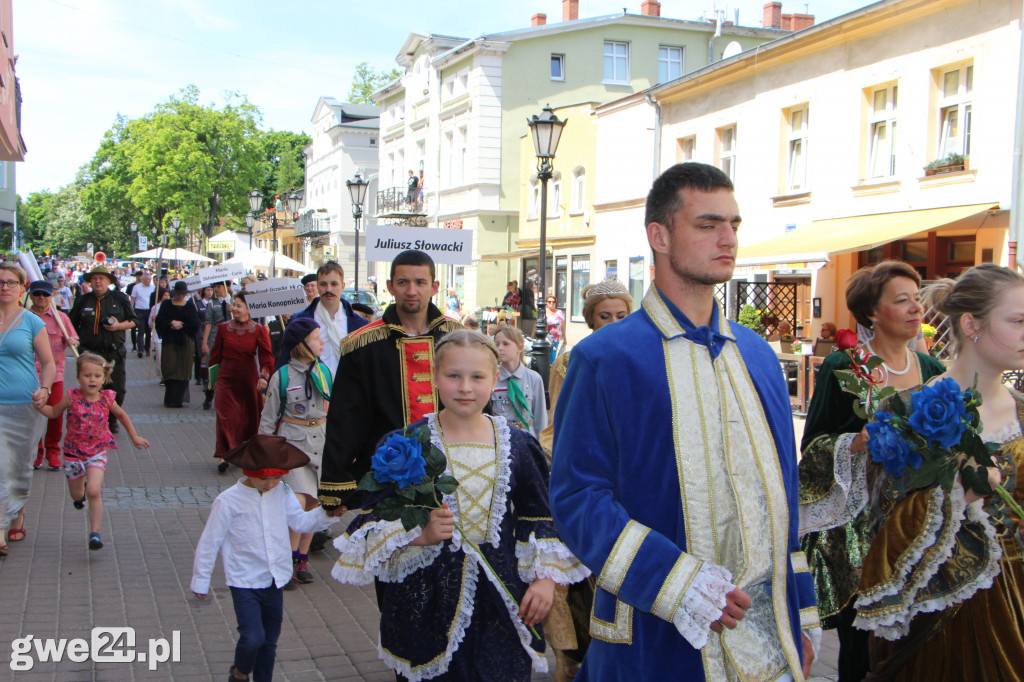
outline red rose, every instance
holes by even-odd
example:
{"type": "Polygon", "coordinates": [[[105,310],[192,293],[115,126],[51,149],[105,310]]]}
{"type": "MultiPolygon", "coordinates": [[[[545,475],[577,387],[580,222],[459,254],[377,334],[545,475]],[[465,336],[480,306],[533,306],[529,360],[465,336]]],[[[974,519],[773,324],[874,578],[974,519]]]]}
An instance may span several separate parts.
{"type": "Polygon", "coordinates": [[[858,343],[857,333],[849,329],[839,329],[835,335],[835,340],[838,350],[845,351],[856,347],[858,343]]]}

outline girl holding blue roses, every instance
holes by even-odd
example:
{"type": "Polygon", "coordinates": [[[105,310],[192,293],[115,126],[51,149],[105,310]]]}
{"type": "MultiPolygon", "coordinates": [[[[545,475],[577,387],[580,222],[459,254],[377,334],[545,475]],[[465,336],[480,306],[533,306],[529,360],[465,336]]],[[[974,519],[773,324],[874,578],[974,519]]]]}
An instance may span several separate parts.
{"type": "MultiPolygon", "coordinates": [[[[948,493],[941,487],[910,489],[901,481],[902,467],[915,465],[913,452],[904,457],[892,450],[893,460],[868,464],[866,479],[849,481],[849,500],[858,500],[869,522],[871,544],[864,559],[856,599],[856,627],[870,631],[870,680],[1024,680],[1024,568],[1020,522],[998,495],[982,499],[956,482],[948,493]]],[[[1024,397],[1003,385],[1003,371],[1024,369],[1024,277],[1006,268],[987,264],[966,270],[957,281],[942,279],[927,290],[926,299],[933,308],[949,318],[955,359],[946,372],[932,380],[926,392],[901,392],[890,399],[905,402],[911,427],[928,441],[946,448],[959,441],[963,427],[960,392],[973,386],[980,394],[981,439],[998,446],[988,481],[1002,484],[1018,500],[1024,499],[1024,482],[1017,473],[1024,460],[1024,438],[1021,431],[1024,397]]],[[[871,425],[872,438],[891,437],[884,424],[871,425]]]]}
{"type": "Polygon", "coordinates": [[[442,495],[443,508],[431,510],[427,524],[406,530],[401,520],[386,521],[372,511],[360,515],[334,544],[342,552],[331,575],[343,583],[366,584],[376,579],[381,613],[380,658],[403,679],[528,681],[532,671],[546,671],[542,640],[535,629],[551,607],[555,583],[568,584],[582,580],[590,573],[557,538],[548,505],[548,467],[541,446],[530,433],[509,427],[504,417],[483,415],[497,380],[498,358],[494,343],[476,331],[460,330],[449,333],[435,347],[435,383],[444,409],[385,437],[373,458],[373,479],[388,488],[380,493],[367,493],[362,508],[371,510],[399,489],[429,481],[421,447],[437,447],[447,458],[446,474],[459,482],[453,493],[442,495]]]}

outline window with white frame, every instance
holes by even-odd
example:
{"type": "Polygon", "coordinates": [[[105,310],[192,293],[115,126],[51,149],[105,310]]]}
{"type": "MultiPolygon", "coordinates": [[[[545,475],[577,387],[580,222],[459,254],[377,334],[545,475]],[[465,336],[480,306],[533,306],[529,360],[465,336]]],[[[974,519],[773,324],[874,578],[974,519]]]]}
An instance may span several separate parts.
{"type": "Polygon", "coordinates": [[[692,162],[695,158],[695,136],[689,136],[679,140],[680,156],[680,162],[692,162]]]}
{"type": "Polygon", "coordinates": [[[468,128],[464,126],[459,128],[459,138],[458,180],[459,184],[465,184],[467,180],[468,152],[468,128]]]}
{"type": "Polygon", "coordinates": [[[577,214],[584,212],[585,200],[586,176],[585,170],[582,166],[578,166],[573,172],[573,180],[570,213],[577,214]]]}
{"type": "Polygon", "coordinates": [[[530,179],[528,211],[528,219],[537,219],[539,214],[540,198],[540,186],[536,176],[530,179]]]}
{"type": "Polygon", "coordinates": [[[896,146],[898,85],[893,84],[872,89],[870,93],[868,130],[869,148],[867,174],[868,179],[887,178],[896,174],[896,146]]]}
{"type": "Polygon", "coordinates": [[[941,70],[939,76],[939,111],[940,133],[938,144],[938,158],[943,158],[951,154],[961,154],[968,158],[970,154],[970,145],[973,81],[973,65],[965,64],[957,67],[941,70]]]}
{"type": "Polygon", "coordinates": [[[450,187],[453,184],[454,174],[454,165],[455,161],[454,154],[454,132],[450,131],[444,133],[444,144],[443,157],[445,161],[445,176],[445,184],[450,187]]]}
{"type": "Polygon", "coordinates": [[[789,110],[788,115],[787,175],[786,190],[792,192],[803,192],[807,190],[807,170],[808,136],[809,127],[808,120],[809,111],[806,104],[789,110]]]}
{"type": "Polygon", "coordinates": [[[604,83],[629,84],[629,43],[617,41],[605,41],[603,56],[603,79],[604,83]]]}
{"type": "Polygon", "coordinates": [[[732,125],[717,129],[719,146],[719,166],[724,173],[731,179],[735,181],[736,177],[737,149],[737,125],[732,125]]]}
{"type": "Polygon", "coordinates": [[[636,306],[643,299],[644,293],[644,258],[642,257],[631,257],[629,260],[628,283],[629,292],[636,306]]]}
{"type": "Polygon", "coordinates": [[[551,80],[565,80],[565,54],[551,54],[550,61],[550,76],[551,80]]]}
{"type": "Polygon", "coordinates": [[[556,175],[553,179],[551,186],[550,200],[548,213],[552,217],[559,217],[561,214],[562,184],[560,175],[556,175]]]}
{"type": "Polygon", "coordinates": [[[663,46],[659,46],[658,67],[658,83],[665,83],[683,76],[683,57],[684,51],[683,47],[663,46]]]}

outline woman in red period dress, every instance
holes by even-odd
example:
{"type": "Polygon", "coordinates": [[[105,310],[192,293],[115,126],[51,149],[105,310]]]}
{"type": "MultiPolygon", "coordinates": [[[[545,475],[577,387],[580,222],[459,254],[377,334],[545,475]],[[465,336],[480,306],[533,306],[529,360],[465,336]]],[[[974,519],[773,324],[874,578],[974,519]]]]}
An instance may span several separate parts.
{"type": "MultiPolygon", "coordinates": [[[[210,366],[219,365],[214,406],[216,414],[216,457],[220,457],[257,433],[263,398],[274,363],[268,330],[251,319],[243,291],[234,295],[231,306],[232,320],[218,324],[216,340],[210,354],[210,366]]],[[[222,461],[217,467],[220,472],[227,471],[227,463],[222,461]]]]}

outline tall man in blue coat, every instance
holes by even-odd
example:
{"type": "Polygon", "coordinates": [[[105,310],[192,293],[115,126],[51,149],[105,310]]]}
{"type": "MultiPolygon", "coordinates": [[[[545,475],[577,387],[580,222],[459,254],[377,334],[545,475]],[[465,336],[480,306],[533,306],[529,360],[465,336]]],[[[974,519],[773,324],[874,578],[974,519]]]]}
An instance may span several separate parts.
{"type": "Polygon", "coordinates": [[[593,639],[577,680],[803,680],[821,636],[810,573],[797,539],[797,462],[788,394],[774,352],[755,332],[725,319],[714,297],[715,286],[732,279],[740,218],[731,180],[718,168],[689,162],[672,167],[655,181],[646,204],[646,231],[655,259],[655,279],[637,313],[586,338],[574,348],[556,412],[551,497],[553,516],[563,541],[599,577],[590,626],[593,639]]]}

